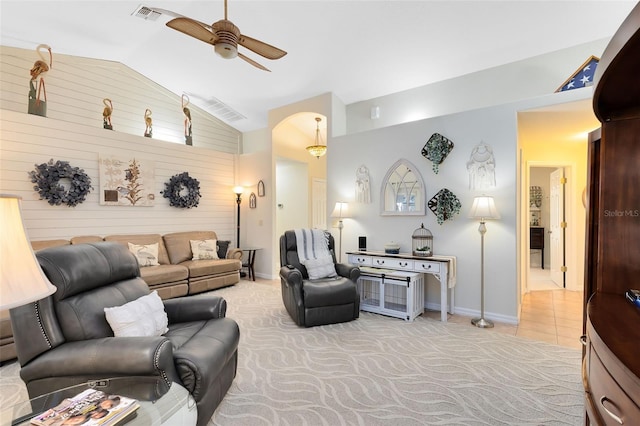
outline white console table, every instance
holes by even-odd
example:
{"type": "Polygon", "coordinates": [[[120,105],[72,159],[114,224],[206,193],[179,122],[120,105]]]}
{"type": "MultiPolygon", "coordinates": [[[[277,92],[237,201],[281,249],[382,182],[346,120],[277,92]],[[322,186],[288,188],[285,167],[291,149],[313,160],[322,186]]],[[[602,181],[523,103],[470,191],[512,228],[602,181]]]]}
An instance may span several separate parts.
{"type": "Polygon", "coordinates": [[[348,255],[348,262],[355,265],[374,268],[398,270],[430,274],[437,278],[440,283],[441,289],[441,321],[447,322],[447,311],[454,315],[454,292],[455,280],[450,280],[450,278],[455,277],[455,258],[448,256],[439,256],[435,255],[430,257],[414,256],[408,253],[392,254],[374,251],[354,251],[345,253],[348,255]]]}

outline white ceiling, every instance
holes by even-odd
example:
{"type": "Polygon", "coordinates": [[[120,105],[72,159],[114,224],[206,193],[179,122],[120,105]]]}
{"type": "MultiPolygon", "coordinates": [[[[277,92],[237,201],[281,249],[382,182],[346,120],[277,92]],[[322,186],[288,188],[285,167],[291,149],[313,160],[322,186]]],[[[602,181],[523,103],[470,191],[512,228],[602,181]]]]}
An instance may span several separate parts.
{"type": "Polygon", "coordinates": [[[229,124],[242,132],[267,127],[267,111],[331,91],[346,104],[358,102],[595,40],[611,37],[637,1],[594,0],[414,1],[389,0],[385,1],[350,0],[346,1],[302,0],[297,1],[229,0],[228,9],[229,17],[245,35],[267,42],[288,52],[283,59],[270,61],[242,48],[241,52],[269,68],[273,72],[264,72],[239,59],[225,60],[216,56],[211,46],[164,26],[170,17],[165,14],[153,23],[131,15],[140,6],[166,9],[210,24],[223,18],[223,1],[90,0],[78,1],[58,1],[0,0],[0,44],[31,49],[42,43],[50,45],[54,53],[96,58],[121,62],[177,94],[189,93],[192,103],[204,107],[202,100],[217,99],[245,117],[229,124]]]}

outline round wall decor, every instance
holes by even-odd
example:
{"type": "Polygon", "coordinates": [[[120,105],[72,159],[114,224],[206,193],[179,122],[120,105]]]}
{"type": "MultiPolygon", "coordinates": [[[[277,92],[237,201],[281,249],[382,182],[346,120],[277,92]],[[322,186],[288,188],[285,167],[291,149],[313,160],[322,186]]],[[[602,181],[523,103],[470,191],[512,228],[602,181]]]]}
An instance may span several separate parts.
{"type": "Polygon", "coordinates": [[[164,197],[170,200],[170,206],[182,208],[188,208],[197,207],[201,196],[200,189],[200,185],[198,180],[189,176],[188,171],[175,175],[170,178],[169,182],[165,182],[165,190],[160,192],[164,197]]]}
{"type": "Polygon", "coordinates": [[[50,205],[58,205],[65,204],[70,207],[74,207],[84,201],[92,189],[90,177],[81,169],[77,167],[73,167],[66,161],[55,161],[51,158],[48,163],[36,164],[35,170],[29,172],[32,182],[35,183],[34,188],[40,196],[40,199],[46,199],[50,205]],[[68,189],[59,181],[63,178],[69,185],[68,189]]]}

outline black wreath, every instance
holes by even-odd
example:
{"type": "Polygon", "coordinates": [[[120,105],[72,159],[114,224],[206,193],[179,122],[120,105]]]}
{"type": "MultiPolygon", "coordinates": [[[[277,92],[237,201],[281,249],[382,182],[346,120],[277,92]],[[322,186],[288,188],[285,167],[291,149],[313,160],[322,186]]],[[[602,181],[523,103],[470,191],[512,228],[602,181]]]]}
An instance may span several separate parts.
{"type": "Polygon", "coordinates": [[[198,180],[189,176],[188,171],[172,176],[169,181],[165,183],[165,190],[160,192],[164,198],[170,199],[170,206],[185,208],[197,207],[201,196],[200,191],[200,184],[198,180]],[[180,194],[186,189],[187,193],[183,195],[180,194]]]}
{"type": "Polygon", "coordinates": [[[40,199],[46,199],[50,205],[58,205],[65,204],[70,207],[74,207],[84,201],[92,189],[90,177],[81,169],[77,167],[73,167],[66,161],[55,161],[51,158],[48,163],[36,164],[36,170],[29,172],[32,182],[35,183],[34,188],[40,196],[40,199]],[[67,190],[59,181],[64,178],[69,180],[70,186],[67,190]]]}

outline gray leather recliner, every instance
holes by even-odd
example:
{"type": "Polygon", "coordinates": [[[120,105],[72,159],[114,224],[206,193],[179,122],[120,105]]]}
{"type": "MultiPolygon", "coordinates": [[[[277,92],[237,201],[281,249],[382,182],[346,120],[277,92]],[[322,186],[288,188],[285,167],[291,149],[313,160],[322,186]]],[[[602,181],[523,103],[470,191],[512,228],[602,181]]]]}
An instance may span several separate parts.
{"type": "Polygon", "coordinates": [[[234,320],[226,318],[226,300],[209,293],[163,301],[169,324],[169,331],[162,336],[142,337],[115,337],[105,317],[103,308],[123,305],[149,293],[148,285],[141,279],[137,260],[123,245],[113,242],[94,243],[62,246],[41,250],[36,255],[45,274],[58,289],[54,294],[39,301],[15,308],[10,311],[21,375],[31,398],[69,386],[92,380],[116,377],[149,376],[156,377],[169,385],[173,382],[181,383],[193,396],[197,404],[199,426],[205,426],[231,385],[237,370],[237,349],[239,341],[239,327],[234,320]]]}
{"type": "Polygon", "coordinates": [[[287,230],[280,238],[280,272],[282,297],[286,310],[297,325],[308,327],[351,321],[359,317],[360,301],[356,283],[360,275],[360,269],[355,266],[336,262],[334,250],[334,238],[329,234],[328,239],[328,247],[332,255],[338,277],[316,280],[310,280],[305,266],[301,264],[298,256],[295,230],[287,230]]]}

